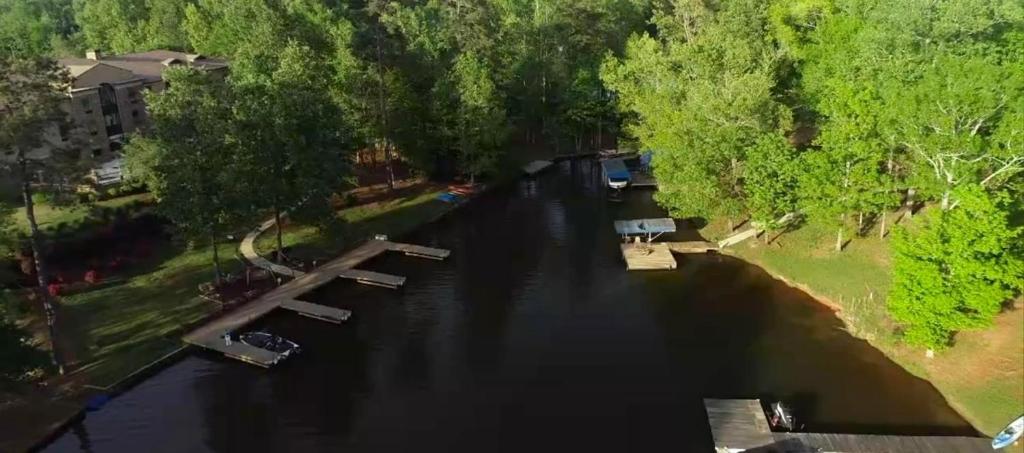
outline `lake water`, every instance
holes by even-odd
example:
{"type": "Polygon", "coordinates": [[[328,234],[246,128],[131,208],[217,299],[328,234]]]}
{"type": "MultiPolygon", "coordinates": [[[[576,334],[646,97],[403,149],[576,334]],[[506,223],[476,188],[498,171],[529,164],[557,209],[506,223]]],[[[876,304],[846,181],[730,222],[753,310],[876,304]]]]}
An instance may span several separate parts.
{"type": "Polygon", "coordinates": [[[736,259],[718,255],[678,256],[679,270],[626,273],[612,225],[614,219],[664,216],[647,191],[628,191],[620,202],[609,201],[594,161],[564,162],[535,180],[525,180],[491,193],[459,211],[404,238],[408,242],[452,249],[452,256],[443,263],[393,254],[380,257],[360,267],[409,277],[404,289],[395,291],[338,280],[304,299],[353,310],[353,320],[340,326],[281,312],[255,324],[304,345],[303,353],[284,365],[266,370],[198,351],[136,386],[88,417],[47,448],[50,452],[96,452],[415,451],[419,452],[566,451],[711,451],[712,442],[702,403],[704,397],[781,399],[790,403],[806,430],[906,434],[975,434],[929,383],[913,377],[868,344],[847,334],[832,312],[803,293],[736,259]]]}

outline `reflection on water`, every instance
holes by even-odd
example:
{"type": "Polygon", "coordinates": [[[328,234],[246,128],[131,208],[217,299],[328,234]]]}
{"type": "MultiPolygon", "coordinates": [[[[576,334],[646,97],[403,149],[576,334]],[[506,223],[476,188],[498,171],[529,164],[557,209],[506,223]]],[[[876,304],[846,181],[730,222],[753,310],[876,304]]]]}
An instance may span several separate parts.
{"type": "Polygon", "coordinates": [[[701,400],[705,397],[782,398],[792,403],[808,429],[858,432],[974,434],[931,385],[908,374],[867,344],[848,335],[834,314],[798,291],[770,278],[757,268],[723,256],[679,256],[679,270],[626,273],[611,220],[665,215],[650,199],[650,192],[626,191],[620,203],[609,202],[595,164],[585,161],[561,164],[548,174],[498,191],[407,238],[409,242],[453,249],[445,263],[394,255],[381,257],[361,267],[408,277],[407,288],[397,291],[338,281],[304,297],[308,300],[354,310],[354,319],[342,327],[281,312],[256,325],[297,341],[305,350],[298,358],[269,371],[198,352],[123,394],[56,441],[47,451],[473,451],[709,451],[711,441],[701,400]]]}

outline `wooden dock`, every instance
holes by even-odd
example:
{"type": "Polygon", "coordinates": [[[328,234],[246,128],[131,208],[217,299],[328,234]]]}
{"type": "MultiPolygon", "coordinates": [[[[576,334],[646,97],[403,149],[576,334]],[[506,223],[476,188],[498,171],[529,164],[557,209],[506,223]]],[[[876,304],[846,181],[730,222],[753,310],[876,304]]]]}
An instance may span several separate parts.
{"type": "MultiPolygon", "coordinates": [[[[329,321],[346,316],[325,306],[311,307],[296,303],[299,296],[334,280],[342,274],[355,275],[347,272],[362,263],[388,251],[402,249],[403,245],[381,240],[371,240],[341,256],[305,274],[299,276],[253,301],[219,317],[183,336],[183,341],[188,344],[223,353],[227,356],[260,366],[269,367],[279,359],[270,352],[233,342],[230,347],[222,340],[225,333],[238,331],[248,324],[264,316],[277,308],[284,308],[329,321]]],[[[405,277],[387,276],[398,279],[404,284],[405,277]]]]}
{"type": "Polygon", "coordinates": [[[773,432],[770,428],[760,401],[755,399],[705,399],[704,403],[717,452],[774,451],[793,453],[841,452],[846,453],[984,453],[993,451],[989,440],[982,438],[950,436],[914,436],[773,432]]]}
{"type": "Polygon", "coordinates": [[[719,247],[714,243],[706,241],[686,241],[684,242],[666,242],[670,250],[675,253],[691,254],[692,253],[706,253],[719,250],[719,247]]]}
{"type": "Polygon", "coordinates": [[[653,175],[647,173],[636,171],[630,171],[631,180],[630,185],[634,187],[643,188],[657,188],[658,185],[656,180],[653,175]]]}
{"type": "Polygon", "coordinates": [[[281,303],[280,307],[289,310],[294,311],[303,316],[321,320],[338,324],[348,320],[351,316],[351,311],[319,304],[310,303],[299,300],[286,300],[281,303]]]}
{"type": "Polygon", "coordinates": [[[731,452],[757,448],[773,444],[774,438],[759,400],[707,399],[703,399],[716,449],[731,452]]]}
{"type": "Polygon", "coordinates": [[[363,284],[378,286],[394,289],[396,289],[405,283],[406,277],[387,274],[370,271],[354,269],[346,269],[339,272],[338,276],[342,278],[351,279],[363,284]]]}
{"type": "Polygon", "coordinates": [[[450,250],[422,246],[410,244],[388,242],[388,250],[391,251],[400,252],[410,256],[432,259],[438,260],[442,260],[450,256],[450,250]]]}
{"type": "Polygon", "coordinates": [[[522,167],[524,173],[531,176],[537,174],[553,165],[552,161],[542,160],[533,161],[522,167]]]}
{"type": "Polygon", "coordinates": [[[623,257],[626,262],[627,270],[662,270],[675,269],[677,265],[676,261],[666,243],[642,243],[638,244],[630,243],[620,244],[623,257]]]}

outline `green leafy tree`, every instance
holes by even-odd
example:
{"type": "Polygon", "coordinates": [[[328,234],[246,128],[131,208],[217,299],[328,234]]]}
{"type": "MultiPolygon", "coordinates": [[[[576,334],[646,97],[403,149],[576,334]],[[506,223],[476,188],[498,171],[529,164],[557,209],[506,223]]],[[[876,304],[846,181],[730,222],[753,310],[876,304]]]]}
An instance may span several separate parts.
{"type": "Polygon", "coordinates": [[[63,361],[58,347],[56,322],[57,304],[47,290],[50,280],[49,267],[42,249],[46,239],[35,218],[35,204],[33,196],[37,188],[33,183],[36,176],[41,172],[56,180],[58,189],[65,182],[68,176],[76,174],[76,168],[66,163],[78,157],[72,154],[59,143],[44,138],[68,121],[64,106],[70,82],[65,71],[51,60],[40,58],[25,59],[0,59],[0,150],[14,151],[13,172],[19,184],[29,230],[29,242],[32,248],[37,280],[37,296],[42,302],[47,318],[53,362],[63,374],[63,361]]]}
{"type": "Polygon", "coordinates": [[[785,215],[794,212],[797,206],[799,155],[783,136],[764,136],[747,153],[748,157],[744,172],[744,185],[746,192],[747,206],[751,215],[751,219],[765,226],[769,229],[777,227],[776,221],[785,215]]]}
{"type": "Polygon", "coordinates": [[[74,47],[71,43],[78,27],[74,20],[71,0],[0,0],[0,57],[35,57],[60,53],[74,47]]]}
{"type": "MultiPolygon", "coordinates": [[[[658,37],[636,36],[627,44],[624,58],[606,60],[602,70],[602,79],[617,95],[620,110],[635,119],[626,125],[626,132],[637,138],[644,147],[655,150],[653,167],[660,186],[655,198],[675,216],[737,215],[744,209],[742,171],[746,151],[763,136],[778,134],[790,126],[790,113],[776,95],[779,54],[766,37],[766,10],[762,2],[742,1],[729,3],[699,20],[700,24],[658,37]]],[[[661,17],[665,20],[678,15],[663,10],[661,17]]],[[[684,17],[693,12],[681,12],[684,17]]]]}
{"type": "Polygon", "coordinates": [[[343,187],[349,175],[344,125],[340,121],[342,115],[330,98],[323,95],[331,83],[326,63],[314,56],[309,48],[291,41],[278,56],[277,65],[264,74],[235,74],[233,81],[235,94],[233,109],[235,116],[231,126],[246,161],[252,187],[250,193],[254,203],[272,211],[277,225],[277,244],[279,257],[282,249],[281,216],[288,209],[294,218],[308,221],[325,222],[333,218],[330,202],[330,196],[343,187]]]}
{"type": "Polygon", "coordinates": [[[212,259],[215,281],[220,282],[221,272],[217,246],[223,236],[233,231],[244,221],[251,219],[258,194],[249,191],[248,176],[243,167],[244,158],[232,136],[232,94],[229,85],[217,75],[188,68],[175,68],[164,73],[171,86],[166,91],[146,97],[152,125],[145,135],[134,140],[124,149],[130,175],[146,183],[159,202],[158,211],[173,222],[185,237],[196,242],[209,244],[213,251],[212,259]]]}
{"type": "Polygon", "coordinates": [[[451,77],[457,112],[456,130],[460,160],[463,170],[472,177],[494,170],[500,153],[500,147],[505,138],[507,127],[505,113],[499,91],[490,77],[491,70],[487,63],[472,53],[463,53],[452,69],[451,77]]]}
{"type": "Polygon", "coordinates": [[[1007,193],[987,194],[978,184],[957,187],[955,195],[959,203],[957,209],[929,211],[919,229],[900,228],[895,234],[893,244],[894,251],[893,282],[888,301],[889,312],[895,320],[904,326],[904,338],[908,343],[934,348],[943,348],[950,344],[956,332],[988,327],[1004,302],[1024,288],[1024,229],[1009,226],[1006,205],[1011,201],[1007,193]]]}
{"type": "Polygon", "coordinates": [[[124,53],[139,50],[145,42],[146,6],[144,0],[75,0],[75,20],[80,25],[84,38],[84,42],[89,48],[107,50],[117,53],[124,53]]]}

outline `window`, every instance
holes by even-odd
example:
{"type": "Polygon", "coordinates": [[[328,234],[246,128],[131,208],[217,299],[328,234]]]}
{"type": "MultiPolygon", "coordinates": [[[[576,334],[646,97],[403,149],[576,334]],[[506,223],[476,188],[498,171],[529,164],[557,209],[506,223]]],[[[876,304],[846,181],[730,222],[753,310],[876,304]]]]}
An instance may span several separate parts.
{"type": "Polygon", "coordinates": [[[102,153],[102,149],[100,148],[94,148],[93,150],[92,148],[92,153],[93,157],[99,157],[102,153]]]}
{"type": "Polygon", "coordinates": [[[99,131],[93,130],[91,132],[90,130],[90,135],[95,136],[99,133],[97,132],[99,131]]]}
{"type": "Polygon", "coordinates": [[[68,141],[70,137],[69,138],[70,130],[70,126],[67,122],[63,122],[58,123],[59,135],[62,141],[68,141]]]}
{"type": "Polygon", "coordinates": [[[138,110],[132,110],[131,115],[134,118],[138,118],[139,114],[138,110]]]}

